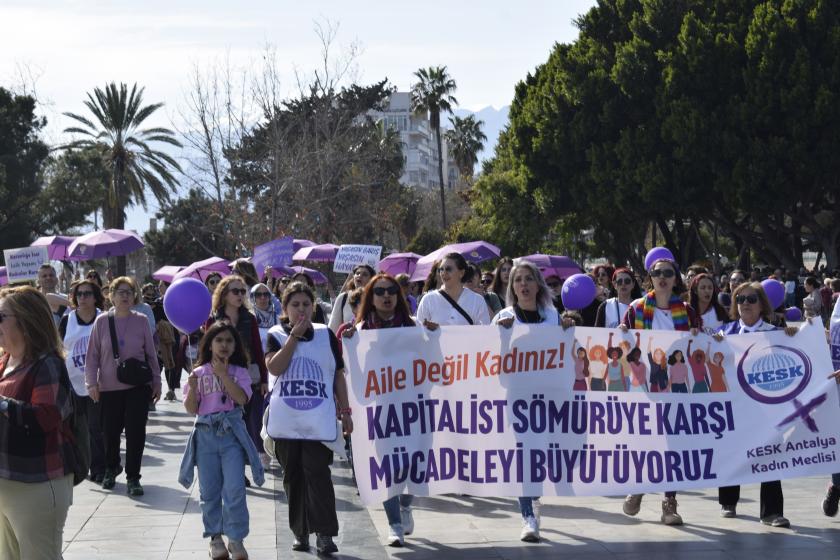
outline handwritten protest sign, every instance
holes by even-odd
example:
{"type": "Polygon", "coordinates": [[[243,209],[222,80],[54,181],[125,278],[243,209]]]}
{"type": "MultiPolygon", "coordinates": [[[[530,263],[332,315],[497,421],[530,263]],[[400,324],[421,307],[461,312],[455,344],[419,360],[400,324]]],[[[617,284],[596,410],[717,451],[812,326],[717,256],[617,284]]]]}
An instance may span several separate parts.
{"type": "Polygon", "coordinates": [[[23,248],[4,250],[4,256],[7,269],[8,283],[13,283],[38,279],[38,270],[41,265],[49,262],[47,247],[25,247],[23,248]]]}
{"type": "Polygon", "coordinates": [[[365,330],[344,341],[354,427],[352,442],[358,486],[364,503],[375,503],[405,491],[419,496],[456,492],[484,496],[609,495],[713,487],[839,472],[840,406],[836,384],[825,377],[833,370],[822,327],[810,324],[792,338],[780,331],[732,336],[719,343],[707,335],[660,331],[618,331],[517,324],[511,329],[489,326],[365,330]],[[609,391],[590,391],[591,379],[605,379],[609,391]]]}
{"type": "Polygon", "coordinates": [[[341,245],[335,259],[333,271],[339,273],[350,273],[356,265],[365,264],[371,266],[375,270],[379,262],[382,248],[381,246],[359,245],[341,245]]]}

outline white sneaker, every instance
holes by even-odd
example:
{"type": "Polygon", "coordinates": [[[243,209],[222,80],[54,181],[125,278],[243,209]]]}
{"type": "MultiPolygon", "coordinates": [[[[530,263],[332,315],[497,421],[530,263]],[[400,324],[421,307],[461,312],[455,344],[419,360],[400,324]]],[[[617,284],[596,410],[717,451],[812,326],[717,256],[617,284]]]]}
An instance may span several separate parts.
{"type": "Polygon", "coordinates": [[[402,507],[401,505],[400,511],[402,527],[404,535],[411,535],[414,530],[414,523],[412,511],[410,506],[402,507]]]}
{"type": "Polygon", "coordinates": [[[523,519],[523,527],[521,532],[520,539],[525,542],[530,542],[534,543],[540,541],[539,532],[539,524],[537,520],[533,515],[523,519]]]}
{"type": "Polygon", "coordinates": [[[387,545],[393,547],[402,547],[404,544],[404,533],[403,526],[399,524],[393,524],[389,526],[389,531],[387,539],[387,545]]]}
{"type": "Polygon", "coordinates": [[[261,464],[264,469],[269,469],[271,465],[271,458],[267,453],[263,452],[258,454],[260,455],[259,456],[261,464]]]}

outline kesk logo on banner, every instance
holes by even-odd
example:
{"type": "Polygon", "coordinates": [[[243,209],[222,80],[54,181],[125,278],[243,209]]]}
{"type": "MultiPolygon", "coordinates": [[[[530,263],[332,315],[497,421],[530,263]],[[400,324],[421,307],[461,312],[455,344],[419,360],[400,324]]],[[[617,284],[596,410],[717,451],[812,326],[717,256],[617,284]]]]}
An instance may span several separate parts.
{"type": "Polygon", "coordinates": [[[352,441],[358,485],[363,502],[374,503],[405,491],[421,496],[453,492],[484,496],[613,495],[722,486],[838,472],[837,446],[840,439],[840,400],[834,383],[825,378],[833,369],[822,329],[810,324],[792,338],[780,331],[729,336],[719,343],[707,335],[659,331],[631,331],[527,325],[514,325],[512,329],[490,326],[365,330],[343,341],[355,430],[352,441]],[[593,380],[603,380],[610,391],[594,390],[593,380]]]}
{"type": "Polygon", "coordinates": [[[341,245],[335,259],[333,271],[339,273],[350,273],[357,265],[366,264],[370,266],[375,270],[379,264],[382,246],[358,245],[341,245]]]}

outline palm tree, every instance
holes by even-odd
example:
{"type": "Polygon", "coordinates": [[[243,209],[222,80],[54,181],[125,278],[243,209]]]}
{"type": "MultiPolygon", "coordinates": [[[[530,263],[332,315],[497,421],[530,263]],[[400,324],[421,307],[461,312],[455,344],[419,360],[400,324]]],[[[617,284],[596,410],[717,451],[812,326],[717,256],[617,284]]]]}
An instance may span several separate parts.
{"type": "Polygon", "coordinates": [[[445,190],[443,172],[443,153],[440,127],[441,121],[441,113],[451,113],[453,105],[457,105],[457,101],[453,95],[457,87],[455,81],[448,75],[446,66],[440,66],[420,69],[413,74],[419,81],[412,87],[411,96],[411,108],[414,113],[422,115],[428,114],[430,125],[435,134],[438,152],[438,166],[443,230],[447,229],[447,224],[445,204],[445,190]]]}
{"type": "MultiPolygon", "coordinates": [[[[112,82],[105,89],[95,88],[84,103],[95,119],[68,112],[63,114],[84,126],[68,127],[63,132],[84,136],[65,145],[66,149],[85,148],[96,150],[109,174],[108,196],[103,202],[103,221],[105,228],[125,228],[125,208],[139,203],[146,209],[146,187],[161,204],[168,201],[170,191],[174,192],[178,183],[171,170],[181,172],[181,168],[175,159],[164,152],[152,149],[150,142],[161,142],[178,147],[182,146],[170,129],[157,127],[140,130],[141,124],[164,104],[159,103],[143,106],[143,89],[134,84],[130,92],[124,82],[118,85],[112,82]]],[[[125,257],[120,257],[117,262],[118,274],[125,274],[125,257]]]]}
{"type": "Polygon", "coordinates": [[[473,176],[475,167],[478,162],[478,154],[482,149],[487,138],[482,129],[484,122],[476,119],[474,115],[469,115],[463,118],[456,116],[451,116],[449,120],[453,128],[445,133],[448,145],[453,155],[461,177],[465,182],[469,182],[473,176]]]}

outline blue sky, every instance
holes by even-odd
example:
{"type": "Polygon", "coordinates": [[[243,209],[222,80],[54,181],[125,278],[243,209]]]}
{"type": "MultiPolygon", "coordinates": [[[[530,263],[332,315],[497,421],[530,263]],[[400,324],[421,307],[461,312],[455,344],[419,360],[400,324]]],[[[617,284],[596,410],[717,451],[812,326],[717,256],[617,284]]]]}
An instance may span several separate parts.
{"type": "MultiPolygon", "coordinates": [[[[362,47],[358,62],[360,82],[370,83],[386,77],[402,91],[410,88],[413,72],[421,66],[446,65],[459,86],[456,95],[462,108],[476,110],[489,105],[499,107],[510,103],[515,84],[545,60],[554,42],[571,42],[578,34],[571,21],[594,4],[594,0],[448,2],[433,0],[423,2],[323,1],[248,1],[244,2],[156,0],[138,2],[78,0],[59,1],[3,0],[0,14],[0,84],[18,86],[22,68],[26,68],[49,122],[47,140],[56,144],[67,139],[60,132],[68,124],[60,114],[64,111],[82,112],[85,93],[112,80],[145,85],[145,101],[167,103],[156,124],[171,126],[178,123],[178,107],[183,104],[190,68],[227,57],[236,65],[246,67],[258,61],[267,43],[276,47],[285,93],[294,92],[294,69],[307,72],[317,66],[321,47],[314,30],[316,20],[338,23],[337,50],[355,41],[362,47]]],[[[145,230],[147,217],[143,211],[132,212],[129,226],[145,230]]]]}

